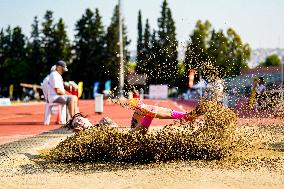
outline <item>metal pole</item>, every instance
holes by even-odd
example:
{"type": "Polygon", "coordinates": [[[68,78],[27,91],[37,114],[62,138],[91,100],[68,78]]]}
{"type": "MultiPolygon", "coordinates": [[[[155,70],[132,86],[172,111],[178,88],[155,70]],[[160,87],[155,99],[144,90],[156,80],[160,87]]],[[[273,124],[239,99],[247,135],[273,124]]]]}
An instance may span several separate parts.
{"type": "MultiPolygon", "coordinates": [[[[283,104],[283,59],[282,55],[280,55],[281,63],[281,100],[283,104]]],[[[278,42],[279,54],[281,52],[280,49],[281,49],[280,46],[280,35],[278,38],[278,42]]]]}
{"type": "Polygon", "coordinates": [[[120,63],[119,80],[119,96],[122,97],[123,95],[124,78],[124,71],[123,54],[123,37],[122,32],[123,34],[122,29],[122,15],[121,6],[121,2],[120,0],[118,1],[119,11],[119,45],[120,51],[119,55],[120,59],[120,63]]]}
{"type": "Polygon", "coordinates": [[[283,61],[284,57],[282,57],[281,60],[281,100],[283,103],[283,65],[284,61],[283,63],[284,59],[283,61]]]}

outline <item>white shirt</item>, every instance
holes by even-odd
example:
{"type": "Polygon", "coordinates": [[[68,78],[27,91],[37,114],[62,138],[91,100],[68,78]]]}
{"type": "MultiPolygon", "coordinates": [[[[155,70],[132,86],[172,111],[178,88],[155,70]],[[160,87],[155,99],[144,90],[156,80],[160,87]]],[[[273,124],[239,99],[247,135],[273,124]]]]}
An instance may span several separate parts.
{"type": "Polygon", "coordinates": [[[266,88],[264,84],[258,84],[256,88],[256,93],[258,94],[260,94],[265,93],[263,92],[267,89],[266,88]]]}
{"type": "Polygon", "coordinates": [[[224,97],[224,86],[222,82],[219,81],[217,82],[208,83],[207,87],[208,93],[209,91],[208,98],[210,99],[214,99],[218,101],[222,101],[224,97]]]}
{"type": "Polygon", "coordinates": [[[42,82],[42,84],[47,83],[45,82],[49,82],[49,78],[50,74],[48,74],[44,79],[42,82]]]}
{"type": "Polygon", "coordinates": [[[56,71],[53,71],[49,76],[49,81],[48,98],[50,102],[52,102],[61,95],[56,94],[55,88],[58,88],[64,91],[64,85],[62,76],[56,71]]]}

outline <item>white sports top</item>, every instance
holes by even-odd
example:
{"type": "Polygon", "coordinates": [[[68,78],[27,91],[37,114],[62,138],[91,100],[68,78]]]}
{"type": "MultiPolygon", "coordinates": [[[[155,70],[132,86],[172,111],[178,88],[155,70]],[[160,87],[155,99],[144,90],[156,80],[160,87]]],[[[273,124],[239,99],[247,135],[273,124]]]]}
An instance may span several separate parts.
{"type": "Polygon", "coordinates": [[[60,88],[58,89],[64,90],[64,85],[62,76],[56,71],[54,71],[50,74],[49,78],[49,82],[48,97],[49,101],[52,102],[61,95],[56,94],[55,88],[60,88]]]}

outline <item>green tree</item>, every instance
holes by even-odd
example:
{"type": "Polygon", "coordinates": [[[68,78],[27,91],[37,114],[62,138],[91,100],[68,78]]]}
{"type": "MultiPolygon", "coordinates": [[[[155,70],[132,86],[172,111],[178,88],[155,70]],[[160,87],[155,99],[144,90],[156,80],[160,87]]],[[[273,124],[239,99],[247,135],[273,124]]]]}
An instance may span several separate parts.
{"type": "Polygon", "coordinates": [[[243,44],[239,35],[231,28],[230,27],[227,31],[227,36],[226,36],[221,29],[218,33],[217,31],[217,33],[213,30],[208,50],[208,55],[211,62],[215,62],[213,63],[218,67],[219,71],[219,77],[230,77],[239,75],[240,71],[240,69],[247,68],[247,62],[245,62],[249,59],[250,53],[250,49],[248,45],[249,44],[243,44]]]}
{"type": "Polygon", "coordinates": [[[70,43],[65,30],[66,27],[61,17],[57,23],[54,22],[53,16],[53,12],[48,10],[45,14],[44,16],[44,20],[42,24],[42,40],[43,51],[44,55],[43,62],[44,75],[48,74],[52,65],[54,65],[58,60],[62,59],[68,63],[71,59],[71,54],[70,43]]]}
{"type": "Polygon", "coordinates": [[[9,70],[8,71],[8,66],[6,60],[10,57],[9,55],[11,47],[11,40],[12,32],[10,26],[8,26],[7,29],[2,28],[0,34],[0,82],[0,87],[2,88],[1,92],[2,94],[0,95],[3,95],[3,91],[2,91],[5,86],[7,87],[8,83],[7,77],[6,75],[9,70]]]}
{"type": "Polygon", "coordinates": [[[146,20],[144,32],[143,39],[143,46],[141,56],[141,60],[140,67],[141,73],[145,73],[149,78],[151,74],[150,73],[153,68],[152,69],[153,63],[152,65],[150,61],[151,47],[151,37],[149,21],[147,18],[146,20]]]}
{"type": "Polygon", "coordinates": [[[187,87],[189,70],[191,69],[198,70],[202,69],[202,67],[208,60],[207,50],[208,46],[208,39],[210,35],[210,32],[211,26],[210,22],[206,20],[204,23],[200,20],[198,20],[196,24],[195,28],[193,32],[190,36],[190,39],[188,44],[186,48],[184,64],[185,70],[185,77],[186,85],[187,87]]]}
{"type": "MultiPolygon", "coordinates": [[[[119,8],[117,4],[114,9],[114,12],[112,18],[111,17],[111,22],[107,29],[107,32],[105,37],[106,43],[106,55],[105,64],[107,72],[106,78],[104,79],[109,79],[113,82],[111,83],[115,86],[118,86],[119,71],[120,67],[119,50],[119,8]]],[[[126,31],[126,27],[123,23],[122,31],[123,37],[123,48],[124,46],[123,52],[124,58],[123,56],[124,62],[124,70],[127,70],[127,66],[126,63],[128,62],[129,58],[129,53],[127,49],[127,47],[130,43],[130,41],[127,36],[126,31]]],[[[122,22],[124,23],[123,19],[122,22]]]]}
{"type": "Polygon", "coordinates": [[[44,72],[43,75],[47,75],[49,73],[51,66],[55,64],[58,60],[58,57],[54,54],[57,50],[55,47],[54,37],[55,29],[53,16],[53,12],[48,10],[46,12],[44,16],[44,20],[42,23],[42,40],[41,38],[42,44],[44,57],[43,60],[43,68],[44,72]]]}
{"type": "Polygon", "coordinates": [[[148,54],[149,58],[146,59],[145,68],[146,66],[147,82],[149,84],[159,84],[161,80],[160,81],[161,70],[160,66],[162,66],[158,63],[160,57],[158,56],[160,53],[160,48],[161,50],[160,44],[157,38],[157,32],[154,30],[151,36],[150,41],[150,48],[144,53],[147,54],[148,54]]]}
{"type": "MultiPolygon", "coordinates": [[[[0,79],[1,83],[0,84],[3,84],[3,77],[5,69],[5,67],[4,63],[6,58],[7,58],[7,54],[6,50],[7,46],[6,34],[4,30],[4,28],[2,28],[0,32],[0,79]]],[[[8,28],[10,28],[9,26],[8,28]]]]}
{"type": "Polygon", "coordinates": [[[213,75],[217,77],[222,76],[226,74],[226,71],[230,71],[228,68],[229,61],[229,57],[227,57],[228,53],[230,53],[229,50],[230,50],[228,46],[229,42],[225,35],[224,36],[223,31],[215,32],[215,30],[213,30],[211,36],[211,38],[209,42],[209,48],[207,49],[208,61],[212,62],[216,66],[218,71],[210,74],[215,74],[217,75],[213,75]]]}
{"type": "Polygon", "coordinates": [[[177,50],[178,46],[178,42],[176,38],[176,29],[174,20],[173,20],[171,11],[166,0],[164,0],[162,4],[161,16],[158,19],[158,39],[160,51],[161,52],[155,55],[159,57],[156,63],[158,64],[159,70],[158,83],[173,85],[177,82],[176,80],[178,73],[178,62],[177,58],[178,54],[177,50]]]}
{"type": "Polygon", "coordinates": [[[229,77],[236,76],[240,74],[240,69],[244,69],[248,68],[247,61],[249,60],[251,53],[251,49],[249,45],[245,43],[243,43],[240,36],[231,28],[230,27],[227,31],[228,47],[228,51],[226,55],[224,56],[228,57],[224,74],[223,73],[222,77],[229,77]]]}
{"type": "Polygon", "coordinates": [[[137,46],[137,51],[136,49],[137,55],[136,61],[137,65],[136,68],[136,72],[140,74],[143,73],[143,52],[144,54],[143,49],[143,34],[142,19],[141,10],[139,10],[138,15],[138,22],[137,27],[138,31],[137,46]]]}
{"type": "Polygon", "coordinates": [[[88,77],[88,73],[86,71],[91,69],[88,68],[89,62],[91,56],[92,48],[90,44],[90,43],[92,36],[91,32],[92,32],[91,28],[93,28],[93,18],[94,14],[90,9],[86,9],[85,12],[82,16],[76,23],[75,29],[76,31],[74,48],[76,52],[76,55],[71,68],[72,70],[72,78],[78,81],[81,80],[85,81],[88,77]],[[79,72],[77,71],[80,70],[79,72]]]}
{"type": "Polygon", "coordinates": [[[2,74],[1,71],[3,67],[5,56],[4,58],[5,50],[4,52],[5,42],[5,36],[3,28],[0,30],[0,78],[2,74]]]}
{"type": "Polygon", "coordinates": [[[3,70],[4,72],[1,79],[3,83],[7,85],[11,84],[15,84],[18,85],[23,82],[27,82],[30,81],[29,76],[30,70],[31,70],[30,66],[27,62],[26,41],[26,39],[20,27],[16,26],[12,31],[9,26],[7,29],[7,35],[5,36],[6,44],[6,50],[5,52],[6,54],[3,66],[3,70]]]}
{"type": "Polygon", "coordinates": [[[0,32],[0,95],[3,96],[8,96],[8,89],[9,79],[7,82],[7,77],[6,75],[8,70],[7,67],[6,59],[9,57],[8,55],[10,47],[11,39],[11,29],[9,25],[7,29],[2,28],[0,32]]]}
{"type": "Polygon", "coordinates": [[[31,65],[32,70],[38,70],[35,72],[36,71],[31,71],[31,73],[29,73],[30,78],[33,83],[40,83],[45,76],[44,73],[45,73],[43,69],[43,50],[41,47],[41,42],[39,26],[39,22],[37,17],[34,17],[34,23],[30,26],[32,26],[32,29],[30,39],[28,43],[28,60],[30,67],[31,65]]]}
{"type": "Polygon", "coordinates": [[[271,66],[279,66],[281,65],[281,61],[278,55],[274,54],[271,55],[266,57],[265,61],[260,64],[260,66],[268,67],[271,66]]]}
{"type": "Polygon", "coordinates": [[[80,20],[76,23],[76,30],[77,32],[75,38],[75,43],[74,47],[76,51],[76,56],[73,63],[72,67],[73,73],[73,78],[78,81],[81,80],[85,82],[85,86],[90,89],[95,81],[103,81],[104,79],[106,69],[104,65],[105,64],[104,60],[105,54],[105,43],[104,39],[105,33],[104,28],[100,14],[97,8],[94,14],[90,9],[86,9],[85,13],[80,20]]]}
{"type": "Polygon", "coordinates": [[[143,36],[140,38],[144,39],[142,40],[141,49],[139,55],[139,61],[137,60],[136,72],[140,74],[145,74],[149,77],[150,77],[153,64],[151,64],[150,57],[152,44],[151,43],[151,37],[149,21],[150,20],[146,19],[145,27],[143,36]]]}
{"type": "Polygon", "coordinates": [[[10,57],[12,56],[12,51],[11,47],[12,39],[12,30],[10,26],[8,26],[3,33],[3,37],[2,41],[3,47],[3,56],[2,54],[3,61],[3,65],[5,61],[5,60],[10,57]]]}
{"type": "Polygon", "coordinates": [[[54,33],[54,46],[56,50],[57,51],[54,51],[55,58],[63,60],[67,62],[71,62],[71,47],[69,39],[66,32],[66,27],[64,22],[62,18],[60,18],[58,22],[55,26],[54,33]]]}
{"type": "Polygon", "coordinates": [[[188,69],[194,69],[202,72],[202,75],[207,79],[213,79],[217,77],[221,78],[234,76],[239,75],[241,68],[247,68],[247,60],[249,59],[251,50],[248,44],[244,44],[241,40],[240,36],[231,28],[228,29],[225,36],[222,30],[218,32],[211,28],[211,24],[207,21],[203,23],[199,20],[196,25],[196,27],[193,32],[190,36],[190,42],[187,47],[185,59],[185,67],[186,75],[188,75],[188,69]]]}
{"type": "Polygon", "coordinates": [[[95,73],[92,73],[96,75],[97,76],[93,78],[93,80],[104,81],[106,76],[106,70],[107,72],[105,65],[105,44],[106,46],[105,37],[105,30],[102,22],[102,18],[99,13],[99,11],[97,8],[95,12],[94,31],[93,39],[93,44],[91,44],[94,48],[93,54],[94,60],[93,59],[94,64],[94,68],[97,68],[95,73]]]}

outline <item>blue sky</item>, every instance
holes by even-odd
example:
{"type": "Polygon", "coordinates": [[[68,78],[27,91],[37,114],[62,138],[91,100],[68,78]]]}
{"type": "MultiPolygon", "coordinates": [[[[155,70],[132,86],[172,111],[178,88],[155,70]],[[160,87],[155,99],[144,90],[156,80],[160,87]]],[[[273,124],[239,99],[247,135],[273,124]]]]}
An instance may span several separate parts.
{"type": "MultiPolygon", "coordinates": [[[[253,49],[258,48],[275,48],[279,47],[284,48],[284,0],[167,0],[172,11],[173,16],[176,22],[177,34],[177,39],[184,44],[193,30],[196,22],[199,19],[204,20],[208,19],[216,30],[222,29],[225,30],[230,26],[238,32],[245,43],[249,43],[253,49]]],[[[20,26],[25,34],[29,36],[34,16],[38,16],[41,21],[46,10],[53,10],[55,19],[62,17],[66,24],[69,37],[73,41],[74,31],[74,26],[76,22],[82,15],[86,8],[94,9],[99,8],[105,27],[109,24],[117,0],[0,0],[0,28],[6,28],[9,24],[13,27],[20,26]]],[[[151,28],[157,28],[157,19],[160,15],[160,7],[163,0],[122,0],[123,15],[125,19],[129,36],[132,41],[129,50],[135,50],[137,31],[137,16],[139,8],[142,11],[143,21],[147,18],[149,18],[151,28]]]]}

